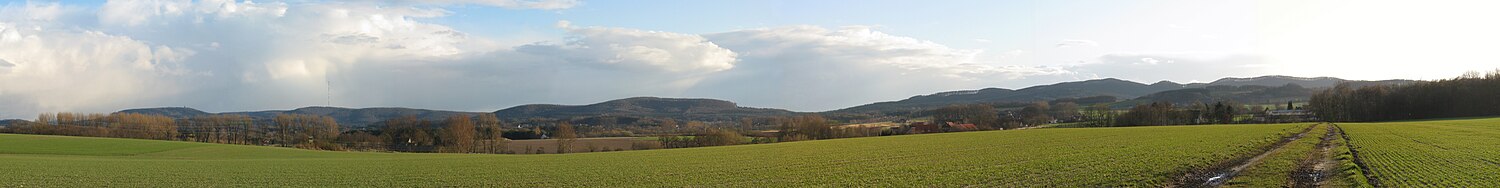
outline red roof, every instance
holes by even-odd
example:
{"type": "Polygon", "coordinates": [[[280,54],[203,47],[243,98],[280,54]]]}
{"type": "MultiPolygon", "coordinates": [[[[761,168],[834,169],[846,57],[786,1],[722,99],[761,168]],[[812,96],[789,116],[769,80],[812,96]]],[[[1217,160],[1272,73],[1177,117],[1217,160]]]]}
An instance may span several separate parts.
{"type": "Polygon", "coordinates": [[[935,124],[929,124],[925,122],[917,122],[909,124],[913,129],[914,131],[923,133],[938,132],[940,131],[940,126],[939,126],[935,124]]]}
{"type": "Polygon", "coordinates": [[[949,126],[960,130],[977,130],[977,127],[973,124],[958,124],[950,122],[949,121],[949,126]]]}

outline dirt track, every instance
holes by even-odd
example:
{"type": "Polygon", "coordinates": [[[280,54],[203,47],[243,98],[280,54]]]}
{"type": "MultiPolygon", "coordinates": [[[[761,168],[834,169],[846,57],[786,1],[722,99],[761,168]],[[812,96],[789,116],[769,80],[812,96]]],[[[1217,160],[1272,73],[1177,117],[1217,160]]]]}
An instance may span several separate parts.
{"type": "Polygon", "coordinates": [[[1237,160],[1233,160],[1228,163],[1221,164],[1217,167],[1204,173],[1189,174],[1180,179],[1179,183],[1176,187],[1217,187],[1227,182],[1240,172],[1253,165],[1259,164],[1261,160],[1279,150],[1287,144],[1302,138],[1319,125],[1309,126],[1309,127],[1294,135],[1286,137],[1275,143],[1268,149],[1250,158],[1237,160]]]}
{"type": "Polygon", "coordinates": [[[1294,181],[1292,187],[1317,187],[1325,184],[1331,175],[1335,175],[1338,162],[1332,157],[1334,153],[1334,146],[1332,141],[1338,138],[1341,133],[1336,127],[1330,125],[1327,132],[1322,138],[1316,149],[1311,153],[1300,163],[1297,171],[1290,176],[1294,181]]]}

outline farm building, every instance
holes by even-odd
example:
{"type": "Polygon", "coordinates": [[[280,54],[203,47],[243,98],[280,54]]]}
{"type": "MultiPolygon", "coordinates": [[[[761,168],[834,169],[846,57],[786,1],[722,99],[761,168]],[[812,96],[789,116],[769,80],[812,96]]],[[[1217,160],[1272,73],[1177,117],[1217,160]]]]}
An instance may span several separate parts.
{"type": "Polygon", "coordinates": [[[1318,118],[1314,114],[1306,110],[1297,109],[1293,110],[1268,110],[1263,113],[1257,114],[1254,120],[1260,122],[1276,123],[1297,122],[1318,121],[1318,118]]]}
{"type": "Polygon", "coordinates": [[[967,123],[945,122],[942,124],[923,122],[913,122],[901,128],[912,134],[932,133],[945,132],[972,131],[979,130],[976,125],[967,123]]]}
{"type": "Polygon", "coordinates": [[[978,129],[974,124],[964,123],[947,122],[948,128],[952,131],[971,131],[978,130],[978,129]]]}
{"type": "Polygon", "coordinates": [[[930,133],[941,132],[942,127],[937,124],[933,124],[925,122],[913,122],[908,125],[909,129],[909,133],[913,134],[930,133]]]}

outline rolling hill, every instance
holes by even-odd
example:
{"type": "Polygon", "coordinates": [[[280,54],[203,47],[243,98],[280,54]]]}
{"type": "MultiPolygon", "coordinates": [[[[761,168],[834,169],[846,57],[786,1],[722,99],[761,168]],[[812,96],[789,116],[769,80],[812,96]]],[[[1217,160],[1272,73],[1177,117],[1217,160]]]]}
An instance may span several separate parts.
{"type": "Polygon", "coordinates": [[[1168,102],[1180,105],[1204,103],[1212,103],[1222,101],[1230,101],[1243,104],[1277,104],[1292,101],[1306,101],[1316,90],[1308,88],[1295,84],[1288,84],[1278,87],[1254,85],[1241,85],[1237,86],[1227,85],[1219,85],[1203,87],[1164,91],[1120,102],[1112,106],[1124,108],[1138,104],[1145,104],[1155,102],[1168,102]]]}
{"type": "Polygon", "coordinates": [[[897,101],[880,102],[832,111],[846,113],[872,113],[931,109],[955,104],[974,103],[1009,103],[1043,101],[1066,98],[1078,98],[1100,96],[1111,96],[1123,99],[1131,99],[1129,104],[1161,100],[1166,101],[1187,103],[1215,99],[1228,99],[1242,101],[1287,100],[1306,100],[1315,90],[1334,86],[1340,83],[1349,83],[1355,87],[1375,85],[1390,85],[1420,82],[1409,80],[1392,80],[1370,81],[1348,80],[1330,77],[1320,77],[1310,78],[1272,75],[1248,78],[1224,78],[1208,83],[1195,83],[1183,84],[1167,81],[1147,84],[1111,78],[1037,86],[1016,90],[997,88],[988,88],[976,90],[951,91],[913,97],[897,101]],[[1276,90],[1259,93],[1253,92],[1284,86],[1289,84],[1298,85],[1303,89],[1276,90]]]}
{"type": "Polygon", "coordinates": [[[1412,83],[1420,81],[1408,80],[1379,80],[1375,81],[1357,80],[1349,80],[1331,77],[1315,77],[1311,78],[1275,75],[1247,78],[1224,78],[1208,83],[1196,83],[1184,85],[1185,87],[1192,88],[1200,88],[1212,86],[1281,86],[1289,84],[1293,84],[1309,88],[1323,88],[1332,87],[1341,83],[1348,83],[1355,87],[1378,85],[1392,85],[1412,83]]]}
{"type": "MultiPolygon", "coordinates": [[[[732,102],[712,99],[689,99],[646,97],[636,97],[578,106],[542,104],[523,105],[496,111],[497,117],[514,119],[539,118],[561,118],[591,116],[619,116],[669,118],[689,120],[737,120],[743,117],[754,117],[791,115],[799,113],[780,109],[741,107],[732,102]]],[[[166,107],[162,108],[148,108],[123,110],[115,113],[132,113],[162,115],[180,119],[206,115],[243,115],[258,119],[269,119],[281,114],[303,114],[328,116],[333,118],[343,127],[366,127],[382,121],[403,116],[414,116],[420,119],[432,121],[440,121],[455,115],[479,115],[487,112],[465,112],[404,108],[365,108],[307,107],[290,110],[274,110],[266,111],[210,113],[190,108],[180,107],[166,107]]]]}
{"type": "Polygon", "coordinates": [[[565,105],[541,104],[525,105],[504,109],[494,112],[502,118],[530,118],[534,117],[549,118],[559,118],[583,116],[622,116],[671,118],[701,120],[734,120],[744,117],[776,116],[797,114],[797,112],[779,109],[742,107],[732,102],[712,99],[691,99],[647,97],[634,97],[584,105],[565,105]]]}
{"type": "Polygon", "coordinates": [[[16,124],[29,123],[30,121],[23,120],[17,119],[7,119],[3,120],[0,120],[0,127],[11,126],[9,125],[16,124]]]}
{"type": "Polygon", "coordinates": [[[937,93],[929,95],[916,96],[899,101],[881,102],[837,110],[833,112],[863,113],[928,109],[963,103],[998,103],[1043,101],[1064,98],[1078,98],[1100,96],[1114,96],[1120,98],[1132,98],[1157,92],[1183,88],[1183,85],[1165,81],[1152,84],[1146,84],[1111,78],[1094,80],[1060,83],[1056,84],[1030,87],[1017,90],[998,88],[988,88],[977,90],[955,91],[937,93]]]}
{"type": "MultiPolygon", "coordinates": [[[[903,100],[874,103],[825,112],[829,114],[860,113],[874,113],[923,110],[957,104],[978,103],[999,104],[1086,98],[1105,96],[1128,100],[1126,104],[1154,101],[1168,101],[1182,103],[1228,99],[1244,102],[1251,101],[1304,100],[1311,95],[1311,91],[1345,82],[1358,86],[1385,84],[1402,84],[1416,82],[1408,80],[1353,81],[1329,77],[1306,78],[1285,76],[1264,76],[1251,78],[1224,78],[1213,82],[1182,84],[1166,81],[1147,84],[1111,78],[1052,84],[1019,89],[989,88],[974,90],[951,91],[911,97],[903,100]],[[1299,90],[1268,90],[1293,83],[1305,87],[1299,90]]],[[[744,118],[801,114],[783,109],[742,107],[733,102],[713,99],[635,97],[582,105],[533,104],[513,107],[495,111],[498,117],[512,119],[539,118],[560,118],[598,116],[644,117],[712,121],[744,118]]],[[[211,113],[184,107],[125,109],[117,113],[134,113],[163,115],[178,118],[215,114],[239,114],[261,119],[271,118],[278,114],[305,114],[331,116],[345,127],[364,127],[388,119],[410,115],[426,120],[437,121],[458,114],[478,115],[485,112],[467,112],[401,108],[365,108],[307,107],[289,110],[211,113]]]]}
{"type": "Polygon", "coordinates": [[[328,116],[333,118],[343,127],[366,127],[378,122],[393,118],[410,115],[424,120],[439,121],[452,116],[461,114],[474,115],[482,114],[484,112],[463,112],[419,109],[403,108],[361,108],[357,109],[332,107],[307,107],[290,110],[280,110],[244,112],[209,113],[190,108],[180,107],[168,107],[164,108],[148,108],[123,110],[115,113],[132,113],[162,115],[180,119],[197,116],[218,114],[219,115],[243,115],[258,119],[270,119],[280,114],[303,114],[328,116]]]}

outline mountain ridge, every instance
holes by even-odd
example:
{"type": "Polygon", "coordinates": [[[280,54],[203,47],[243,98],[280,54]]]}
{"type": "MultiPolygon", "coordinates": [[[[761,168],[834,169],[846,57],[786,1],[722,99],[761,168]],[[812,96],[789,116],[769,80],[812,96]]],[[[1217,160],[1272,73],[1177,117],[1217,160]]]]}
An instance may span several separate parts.
{"type": "MultiPolygon", "coordinates": [[[[1206,83],[1191,83],[1183,84],[1164,80],[1149,84],[1114,78],[1106,78],[1032,86],[1015,90],[1000,88],[987,88],[976,90],[945,91],[927,95],[917,95],[903,100],[878,102],[829,111],[847,113],[880,113],[898,111],[907,111],[937,108],[949,105],[965,103],[1007,103],[1045,101],[1054,99],[1102,96],[1113,96],[1127,101],[1157,93],[1186,89],[1203,88],[1217,86],[1256,86],[1277,87],[1293,84],[1312,89],[1331,87],[1341,83],[1349,83],[1354,86],[1406,84],[1420,81],[1395,79],[1373,81],[1349,80],[1332,77],[1301,77],[1278,75],[1267,75],[1247,78],[1227,77],[1206,83]]],[[[1308,94],[1301,97],[1311,96],[1308,94]]]]}
{"type": "Polygon", "coordinates": [[[366,127],[387,119],[410,115],[424,120],[439,121],[453,115],[474,115],[493,113],[502,118],[565,118],[581,116],[623,116],[656,117],[697,120],[733,120],[738,118],[789,115],[813,113],[832,114],[873,113],[926,110],[955,104],[970,103],[1017,103],[1110,96],[1122,101],[1144,101],[1136,99],[1156,95],[1151,100],[1179,102],[1241,97],[1256,99],[1269,98],[1283,100],[1290,98],[1305,97],[1309,91],[1300,91],[1269,96],[1249,95],[1241,96],[1223,95],[1232,90],[1242,93],[1251,92],[1293,84],[1312,90],[1342,83],[1349,83],[1356,86],[1412,83],[1421,81],[1403,80],[1389,80],[1371,81],[1347,80],[1331,77],[1301,77],[1270,75],[1258,77],[1240,78],[1228,77],[1206,83],[1190,83],[1184,84],[1168,81],[1160,81],[1148,84],[1115,78],[1106,78],[1032,86],[1019,89],[989,88],[937,92],[932,94],[913,96],[902,100],[877,102],[840,109],[818,112],[799,112],[774,108],[743,107],[734,102],[719,99],[695,98],[631,97],[581,105],[535,104],[519,105],[490,112],[472,112],[393,107],[353,108],[312,106],[286,110],[273,110],[211,113],[187,107],[166,107],[126,109],[115,113],[137,113],[162,115],[178,118],[217,114],[244,115],[259,119],[268,119],[280,114],[308,114],[334,117],[342,125],[352,127],[366,127]],[[1209,87],[1236,87],[1217,92],[1202,89],[1209,87]],[[1174,90],[1199,89],[1188,91],[1174,90]],[[1171,91],[1175,93],[1158,94],[1171,91]]]}

